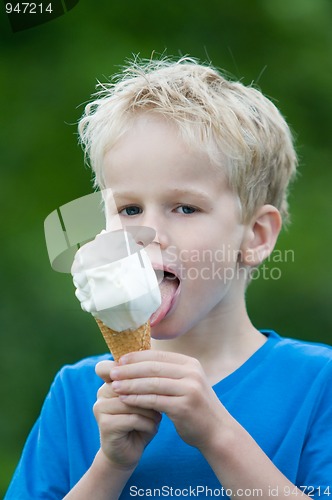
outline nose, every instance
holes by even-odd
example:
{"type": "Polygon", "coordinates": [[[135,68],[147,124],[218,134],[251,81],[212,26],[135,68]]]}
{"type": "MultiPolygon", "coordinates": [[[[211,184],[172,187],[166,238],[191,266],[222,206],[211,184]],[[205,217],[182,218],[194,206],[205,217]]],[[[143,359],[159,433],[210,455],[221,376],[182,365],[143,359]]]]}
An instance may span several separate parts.
{"type": "Polygon", "coordinates": [[[163,213],[157,213],[151,214],[146,213],[146,217],[144,220],[144,225],[152,228],[154,232],[154,236],[152,242],[156,244],[161,250],[165,250],[168,247],[170,238],[169,237],[169,228],[168,223],[166,219],[163,215],[163,213]]]}
{"type": "Polygon", "coordinates": [[[168,240],[168,236],[167,238],[165,231],[156,233],[155,238],[154,237],[153,243],[155,243],[159,245],[162,250],[165,250],[168,246],[169,245],[168,240]]]}
{"type": "Polygon", "coordinates": [[[138,245],[145,247],[153,243],[157,244],[161,249],[166,249],[169,243],[169,239],[167,235],[165,223],[161,221],[157,222],[156,220],[152,221],[151,218],[148,222],[147,218],[144,222],[144,225],[134,226],[126,226],[125,229],[130,232],[138,245]]]}
{"type": "Polygon", "coordinates": [[[125,226],[125,230],[129,232],[132,236],[137,244],[142,246],[145,247],[147,246],[154,241],[156,236],[156,232],[153,228],[144,226],[125,226]]]}

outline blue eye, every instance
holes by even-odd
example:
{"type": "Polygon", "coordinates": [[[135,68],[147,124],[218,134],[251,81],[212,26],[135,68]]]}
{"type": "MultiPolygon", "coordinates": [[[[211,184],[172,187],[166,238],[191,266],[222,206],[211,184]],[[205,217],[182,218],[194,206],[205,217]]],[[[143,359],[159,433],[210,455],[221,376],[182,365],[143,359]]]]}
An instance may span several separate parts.
{"type": "Polygon", "coordinates": [[[136,206],[127,206],[119,212],[122,215],[130,216],[134,216],[139,214],[142,213],[142,209],[140,207],[136,206]]]}
{"type": "Polygon", "coordinates": [[[197,209],[194,207],[187,205],[182,205],[178,207],[177,208],[176,210],[180,213],[187,215],[197,212],[197,209]]]}

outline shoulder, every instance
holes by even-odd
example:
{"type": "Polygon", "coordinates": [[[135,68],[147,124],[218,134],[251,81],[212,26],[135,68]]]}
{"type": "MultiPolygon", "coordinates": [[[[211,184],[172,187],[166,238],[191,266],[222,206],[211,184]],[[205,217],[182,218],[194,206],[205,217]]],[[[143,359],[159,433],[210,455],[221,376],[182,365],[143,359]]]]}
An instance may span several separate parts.
{"type": "Polygon", "coordinates": [[[315,363],[321,364],[330,363],[332,360],[332,346],[320,343],[305,341],[297,339],[284,337],[279,337],[279,342],[276,343],[276,348],[282,352],[285,355],[303,362],[306,363],[315,363]]]}
{"type": "Polygon", "coordinates": [[[70,390],[71,386],[76,389],[81,386],[84,393],[88,390],[97,388],[102,384],[102,380],[95,374],[95,367],[98,362],[105,360],[114,360],[110,354],[105,354],[103,355],[98,355],[85,358],[77,362],[71,364],[67,364],[62,367],[57,374],[52,385],[53,390],[61,387],[64,390],[70,390]]]}
{"type": "Polygon", "coordinates": [[[78,373],[87,372],[94,372],[95,367],[98,362],[105,360],[113,360],[111,354],[105,354],[101,355],[97,355],[84,358],[74,363],[64,365],[59,372],[59,374],[64,375],[70,374],[72,375],[78,373]]]}
{"type": "Polygon", "coordinates": [[[332,374],[332,346],[320,343],[299,340],[292,338],[282,337],[272,332],[270,332],[274,340],[274,345],[271,353],[275,361],[287,372],[295,374],[296,372],[300,374],[305,372],[307,376],[311,375],[315,379],[321,375],[332,374]]]}

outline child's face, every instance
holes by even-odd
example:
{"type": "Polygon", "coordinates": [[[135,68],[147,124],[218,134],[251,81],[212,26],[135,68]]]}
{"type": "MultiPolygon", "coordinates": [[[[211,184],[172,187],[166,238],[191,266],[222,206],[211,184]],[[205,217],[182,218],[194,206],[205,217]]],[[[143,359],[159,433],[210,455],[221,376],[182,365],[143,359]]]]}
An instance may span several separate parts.
{"type": "MultiPolygon", "coordinates": [[[[244,234],[244,227],[240,222],[238,201],[229,188],[222,172],[210,164],[207,154],[191,149],[179,137],[175,126],[156,116],[140,115],[134,122],[133,126],[105,156],[104,169],[106,184],[112,191],[123,226],[148,226],[156,230],[156,238],[147,248],[151,261],[161,267],[155,262],[156,250],[160,246],[164,266],[178,277],[166,293],[172,293],[172,302],[152,326],[152,333],[154,338],[173,338],[183,334],[207,320],[221,321],[222,314],[230,308],[239,293],[236,276],[237,270],[237,257],[240,250],[244,234]]],[[[112,214],[108,213],[108,229],[112,229],[112,214]]]]}

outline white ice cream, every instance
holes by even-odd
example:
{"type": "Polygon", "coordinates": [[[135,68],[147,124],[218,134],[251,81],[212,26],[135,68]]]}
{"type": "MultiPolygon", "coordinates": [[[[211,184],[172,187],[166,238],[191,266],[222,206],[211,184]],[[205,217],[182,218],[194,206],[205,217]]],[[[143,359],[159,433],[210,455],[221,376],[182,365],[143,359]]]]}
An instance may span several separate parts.
{"type": "Polygon", "coordinates": [[[102,232],[92,241],[81,247],[76,254],[72,269],[73,281],[76,288],[76,296],[81,303],[82,309],[92,314],[113,330],[120,331],[128,329],[135,329],[145,323],[161,304],[161,298],[157,278],[149,258],[143,247],[136,244],[131,234],[123,230],[111,232],[102,232]]]}

